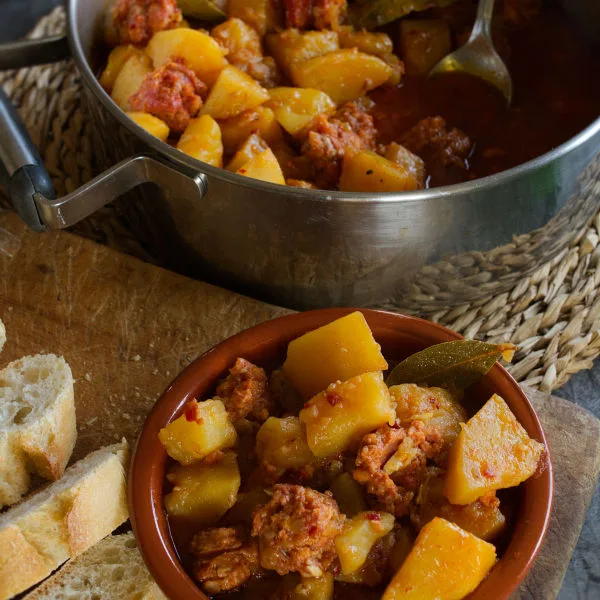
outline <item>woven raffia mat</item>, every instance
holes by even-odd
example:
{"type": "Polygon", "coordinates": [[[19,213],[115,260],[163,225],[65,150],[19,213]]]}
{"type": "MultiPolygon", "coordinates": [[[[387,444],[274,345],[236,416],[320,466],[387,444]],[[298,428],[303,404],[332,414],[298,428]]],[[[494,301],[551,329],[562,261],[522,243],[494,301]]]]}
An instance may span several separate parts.
{"type": "MultiPolygon", "coordinates": [[[[574,235],[570,247],[528,277],[524,278],[510,291],[454,308],[421,315],[443,324],[467,337],[496,343],[510,341],[518,345],[519,349],[509,370],[517,380],[547,392],[562,386],[575,372],[591,368],[592,362],[600,353],[600,217],[599,212],[585,228],[574,235]]],[[[80,106],[81,88],[77,70],[70,61],[0,74],[0,83],[18,108],[26,125],[39,148],[59,194],[70,192],[92,177],[97,169],[91,144],[92,123],[86,120],[80,106]]],[[[128,229],[116,210],[109,205],[76,227],[75,232],[146,260],[151,259],[140,243],[128,229]]],[[[65,25],[64,9],[60,6],[39,22],[29,37],[36,38],[63,32],[65,25]]]]}

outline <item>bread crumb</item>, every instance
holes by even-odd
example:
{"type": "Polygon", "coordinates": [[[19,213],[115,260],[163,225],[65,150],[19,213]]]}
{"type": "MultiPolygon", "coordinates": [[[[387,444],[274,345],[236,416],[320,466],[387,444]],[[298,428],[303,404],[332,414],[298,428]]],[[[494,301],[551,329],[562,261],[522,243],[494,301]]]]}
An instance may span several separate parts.
{"type": "Polygon", "coordinates": [[[158,369],[154,369],[152,372],[152,375],[158,375],[158,369]]]}
{"type": "Polygon", "coordinates": [[[141,356],[138,354],[137,354],[133,357],[133,361],[137,362],[141,361],[141,356]]]}
{"type": "Polygon", "coordinates": [[[90,419],[89,419],[86,424],[89,426],[93,425],[98,419],[98,417],[94,417],[90,419]]]}
{"type": "Polygon", "coordinates": [[[91,374],[90,373],[86,373],[84,376],[84,379],[89,382],[91,382],[92,378],[91,374]]]}

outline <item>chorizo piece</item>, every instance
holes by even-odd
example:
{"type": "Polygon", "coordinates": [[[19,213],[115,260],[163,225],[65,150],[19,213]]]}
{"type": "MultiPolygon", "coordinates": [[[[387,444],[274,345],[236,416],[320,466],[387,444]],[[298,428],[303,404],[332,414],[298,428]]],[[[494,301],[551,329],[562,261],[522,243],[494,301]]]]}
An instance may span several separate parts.
{"type": "Polygon", "coordinates": [[[226,379],[219,384],[216,391],[216,396],[222,400],[233,422],[238,421],[246,417],[262,422],[268,418],[271,407],[271,401],[269,393],[267,376],[263,369],[242,358],[237,358],[235,363],[226,379]]]}
{"type": "Polygon", "coordinates": [[[355,102],[348,102],[332,117],[322,114],[317,116],[306,133],[306,137],[301,148],[302,159],[307,159],[313,171],[310,180],[316,180],[317,187],[326,188],[331,188],[336,186],[340,176],[342,160],[346,152],[354,152],[365,149],[374,149],[377,133],[372,116],[364,110],[355,102]]]}
{"type": "Polygon", "coordinates": [[[441,116],[424,118],[402,136],[400,143],[414,153],[429,162],[444,167],[457,167],[463,169],[467,168],[466,159],[469,155],[473,146],[472,142],[468,136],[461,131],[455,128],[448,129],[446,122],[441,116]]]}
{"type": "Polygon", "coordinates": [[[182,19],[182,14],[175,0],[116,0],[112,10],[112,19],[120,44],[131,43],[137,45],[145,45],[155,33],[178,26],[182,19]]]}
{"type": "Polygon", "coordinates": [[[347,11],[347,0],[314,0],[314,7],[313,12],[315,29],[320,30],[327,29],[338,30],[341,26],[345,19],[347,11]]]}
{"type": "Polygon", "coordinates": [[[367,492],[376,498],[378,504],[382,509],[399,517],[407,514],[410,503],[413,499],[414,493],[400,485],[396,484],[390,475],[382,469],[385,464],[398,448],[406,436],[405,430],[399,425],[390,426],[386,424],[363,438],[357,457],[353,474],[354,479],[366,487],[367,492]]]}
{"type": "Polygon", "coordinates": [[[206,85],[198,79],[194,72],[185,65],[182,60],[170,60],[147,75],[143,81],[138,92],[131,97],[130,103],[133,110],[147,112],[163,120],[173,132],[183,132],[191,119],[197,115],[203,103],[202,95],[206,93],[206,85]]]}
{"type": "Polygon", "coordinates": [[[266,504],[257,508],[253,516],[252,535],[258,538],[261,565],[282,575],[296,571],[305,577],[320,577],[332,566],[337,556],[333,539],[341,532],[344,521],[337,504],[329,492],[322,493],[299,485],[279,484],[274,486],[272,499],[266,504]]]}
{"type": "Polygon", "coordinates": [[[191,542],[190,551],[195,560],[192,569],[193,575],[207,593],[214,594],[232,590],[240,586],[259,570],[258,547],[255,541],[245,542],[236,528],[224,527],[204,530],[195,535],[191,542]]]}
{"type": "Polygon", "coordinates": [[[306,29],[310,28],[312,24],[312,18],[313,0],[283,0],[285,11],[285,20],[287,28],[306,29]]]}

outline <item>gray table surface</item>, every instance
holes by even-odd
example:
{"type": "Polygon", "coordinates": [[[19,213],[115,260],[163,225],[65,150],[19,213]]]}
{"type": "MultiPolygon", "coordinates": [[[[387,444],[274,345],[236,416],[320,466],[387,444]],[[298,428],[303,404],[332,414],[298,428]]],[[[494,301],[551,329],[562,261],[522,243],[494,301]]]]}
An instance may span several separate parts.
{"type": "MultiPolygon", "coordinates": [[[[558,600],[600,600],[600,488],[597,488],[592,504],[587,516],[580,539],[572,559],[558,600]]],[[[60,0],[0,0],[0,42],[14,40],[26,34],[40,17],[47,13],[54,6],[61,4],[60,0]]],[[[597,361],[593,370],[577,374],[568,384],[558,391],[558,395],[578,403],[600,417],[600,361],[597,361]]],[[[538,600],[548,600],[543,597],[538,600]]]]}

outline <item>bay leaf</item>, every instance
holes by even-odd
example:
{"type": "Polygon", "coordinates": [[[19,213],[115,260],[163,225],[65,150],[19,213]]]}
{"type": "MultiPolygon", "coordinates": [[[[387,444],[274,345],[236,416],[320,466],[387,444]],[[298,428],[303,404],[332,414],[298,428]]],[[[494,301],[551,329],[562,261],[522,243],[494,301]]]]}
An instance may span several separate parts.
{"type": "Polygon", "coordinates": [[[386,382],[388,386],[406,383],[414,383],[420,385],[448,387],[458,389],[465,389],[480,379],[501,357],[510,362],[517,347],[512,344],[504,344],[496,345],[474,340],[458,340],[434,345],[412,355],[400,363],[391,371],[386,382]]]}
{"type": "Polygon", "coordinates": [[[370,29],[381,26],[396,20],[412,12],[423,11],[438,6],[444,6],[450,4],[456,0],[360,0],[351,6],[349,13],[349,17],[351,24],[358,28],[363,28],[370,29]]]}

